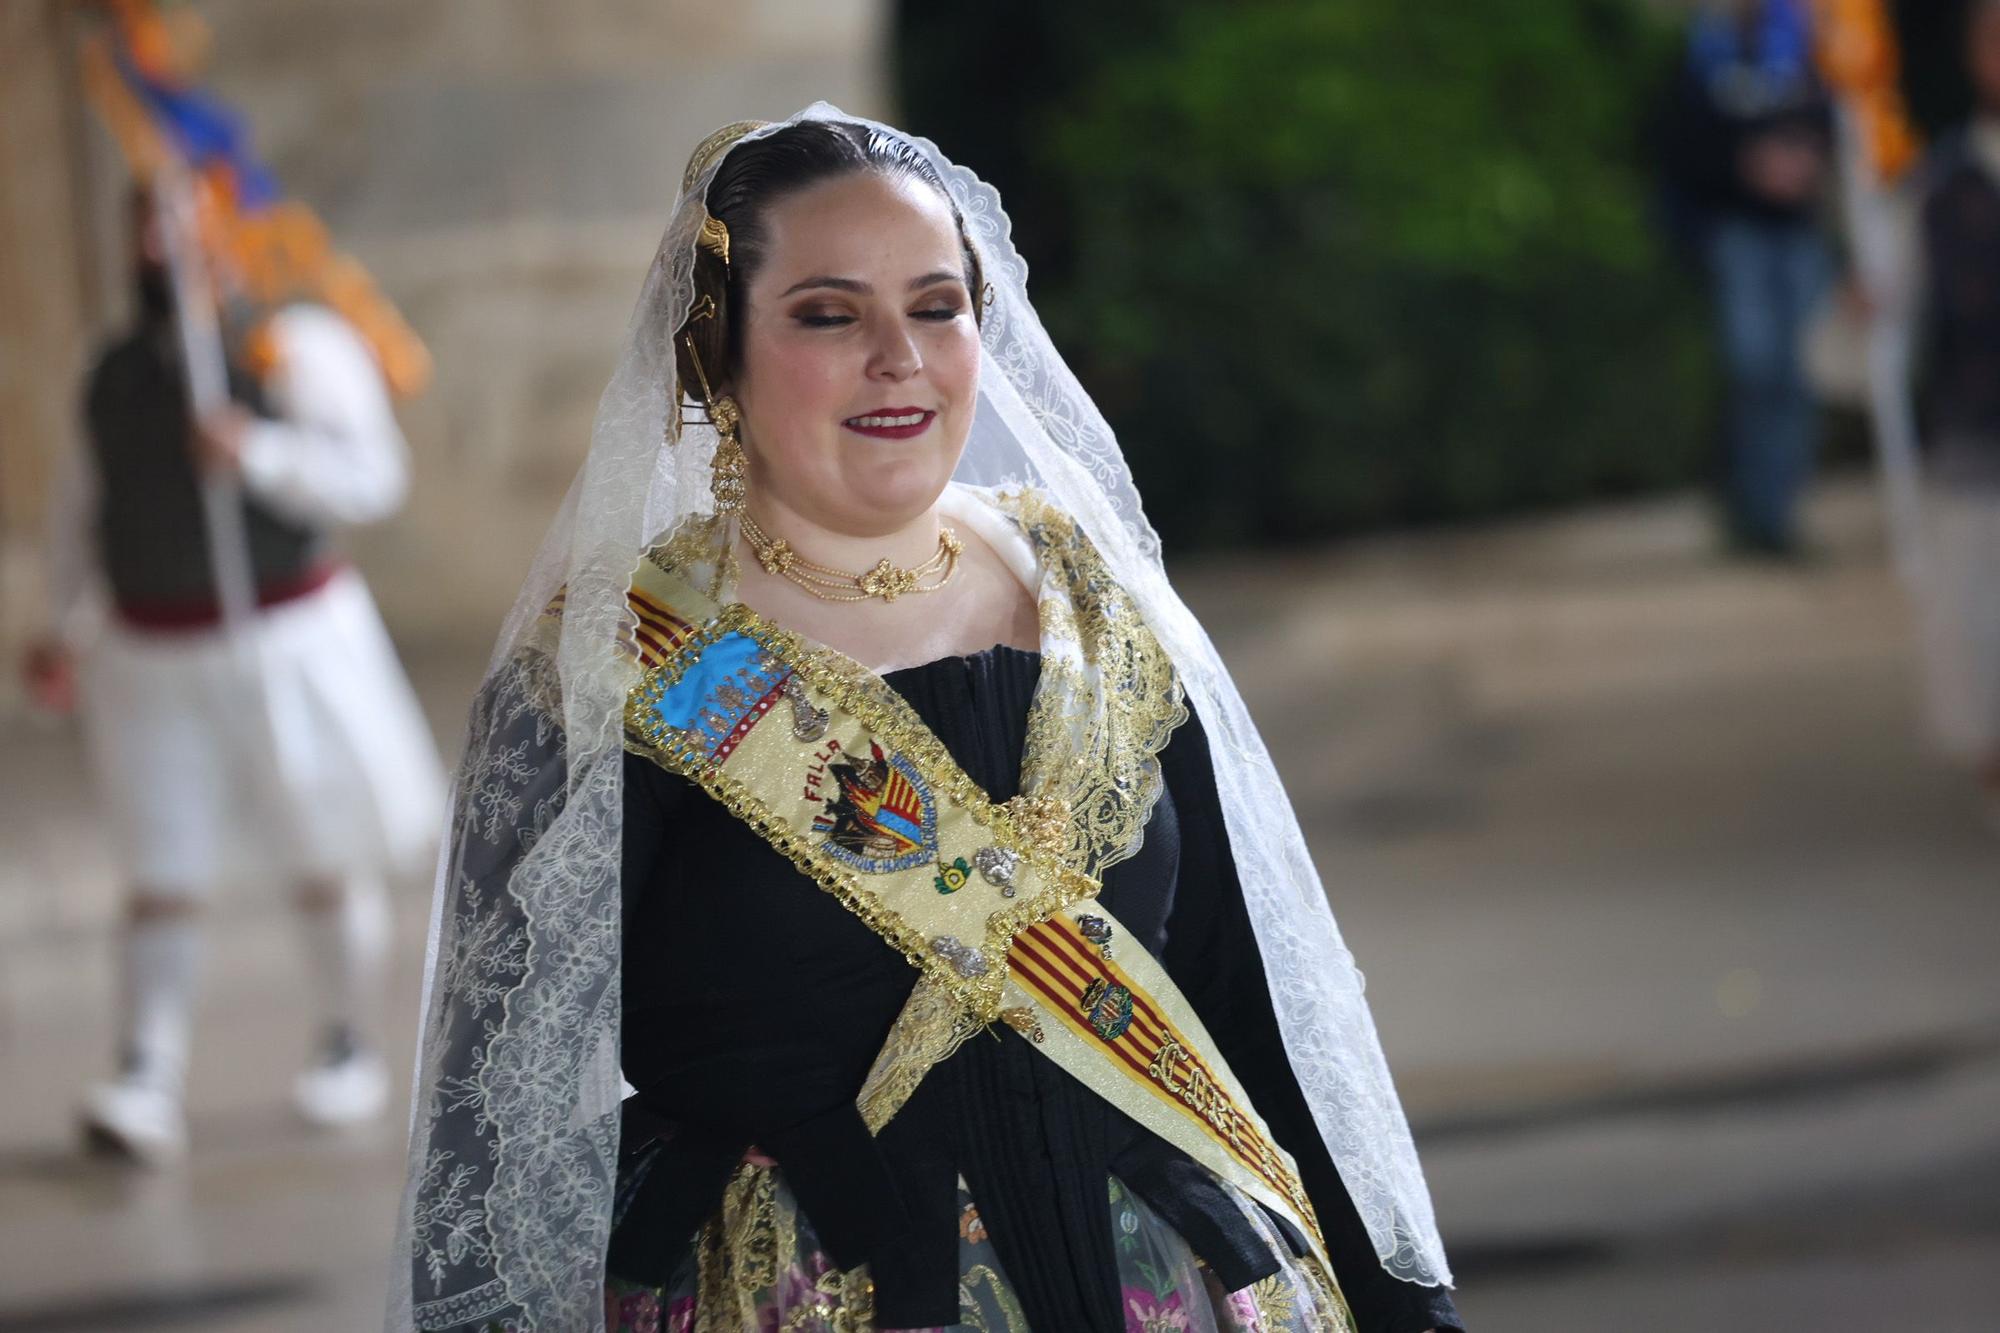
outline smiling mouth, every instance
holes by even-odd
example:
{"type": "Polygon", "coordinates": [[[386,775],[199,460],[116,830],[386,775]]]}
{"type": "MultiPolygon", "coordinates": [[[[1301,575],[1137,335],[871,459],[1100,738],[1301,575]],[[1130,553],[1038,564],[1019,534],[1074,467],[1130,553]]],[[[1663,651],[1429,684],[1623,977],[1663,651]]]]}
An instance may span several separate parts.
{"type": "Polygon", "coordinates": [[[873,436],[891,438],[907,438],[922,433],[936,416],[935,412],[919,409],[906,409],[880,413],[868,414],[847,419],[842,424],[846,429],[873,436]]]}

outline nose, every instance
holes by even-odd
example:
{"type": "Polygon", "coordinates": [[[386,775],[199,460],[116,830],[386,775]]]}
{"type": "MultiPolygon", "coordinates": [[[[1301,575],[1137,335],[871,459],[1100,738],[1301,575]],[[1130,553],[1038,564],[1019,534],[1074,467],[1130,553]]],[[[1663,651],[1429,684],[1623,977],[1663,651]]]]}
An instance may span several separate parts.
{"type": "Polygon", "coordinates": [[[886,321],[876,335],[867,370],[870,379],[897,384],[912,377],[922,368],[922,359],[917,347],[907,331],[897,321],[886,321]]]}

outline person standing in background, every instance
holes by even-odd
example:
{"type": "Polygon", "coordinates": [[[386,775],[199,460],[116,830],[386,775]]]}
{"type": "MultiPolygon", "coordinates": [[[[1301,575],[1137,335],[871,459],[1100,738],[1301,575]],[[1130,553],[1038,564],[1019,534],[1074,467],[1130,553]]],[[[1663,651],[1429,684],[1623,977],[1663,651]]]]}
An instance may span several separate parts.
{"type": "Polygon", "coordinates": [[[1713,289],[1728,398],[1724,432],[1723,487],[1726,525],[1733,546],[1755,554],[1790,555],[1799,549],[1797,508],[1817,453],[1816,409],[1802,367],[1801,346],[1808,318],[1830,284],[1832,261],[1820,218],[1831,162],[1831,108],[1813,67],[1810,25],[1803,0],[1726,0],[1696,15],[1662,126],[1663,167],[1674,216],[1703,263],[1713,289]]]}
{"type": "Polygon", "coordinates": [[[319,1125],[350,1125],[379,1115],[389,1095],[388,1073],[369,1042],[370,1011],[391,929],[383,876],[428,858],[442,817],[443,775],[432,740],[364,584],[329,548],[333,525],[378,521],[398,509],[407,486],[405,449],[374,354],[346,320],[320,304],[287,304],[264,324],[267,369],[251,374],[248,338],[230,339],[230,405],[193,422],[161,229],[149,196],[133,195],[137,321],[97,359],[85,397],[87,448],[74,458],[51,517],[49,632],[29,652],[30,691],[49,705],[77,697],[90,761],[128,876],[117,1077],[88,1091],[81,1114],[90,1145],[154,1164],[186,1152],[183,1094],[201,943],[200,910],[217,882],[237,873],[284,881],[297,897],[321,1017],[315,1051],[294,1089],[298,1111],[319,1125]],[[235,480],[257,600],[246,624],[225,626],[202,511],[203,479],[235,480]]]}
{"type": "Polygon", "coordinates": [[[1927,464],[1931,540],[1926,544],[1924,618],[1929,713],[1933,730],[1945,751],[1974,764],[1996,821],[2000,821],[2000,0],[1975,0],[1967,19],[1966,57],[1975,98],[1974,115],[1936,147],[1920,183],[1920,256],[1926,374],[1927,464]]]}

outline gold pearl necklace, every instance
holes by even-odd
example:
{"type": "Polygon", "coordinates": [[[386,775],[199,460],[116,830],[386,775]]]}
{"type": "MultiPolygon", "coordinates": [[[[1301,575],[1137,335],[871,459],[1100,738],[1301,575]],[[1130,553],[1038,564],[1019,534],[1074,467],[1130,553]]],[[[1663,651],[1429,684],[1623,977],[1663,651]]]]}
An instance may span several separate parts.
{"type": "Polygon", "coordinates": [[[789,580],[817,599],[839,602],[856,602],[878,597],[889,603],[903,595],[931,593],[947,585],[955,575],[964,544],[950,528],[940,527],[937,553],[915,568],[898,567],[885,558],[863,574],[809,562],[798,555],[784,540],[770,537],[745,511],[738,514],[739,527],[762,567],[769,573],[789,580]],[[934,582],[922,582],[935,575],[934,582]]]}

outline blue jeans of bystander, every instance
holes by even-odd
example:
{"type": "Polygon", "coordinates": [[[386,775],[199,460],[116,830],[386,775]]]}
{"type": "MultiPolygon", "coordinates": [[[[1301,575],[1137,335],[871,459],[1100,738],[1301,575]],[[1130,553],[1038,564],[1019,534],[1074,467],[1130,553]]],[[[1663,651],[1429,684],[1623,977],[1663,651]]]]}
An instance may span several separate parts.
{"type": "Polygon", "coordinates": [[[1831,259],[1825,241],[1811,226],[1725,218],[1714,222],[1707,241],[1707,257],[1714,288],[1728,398],[1725,432],[1724,495],[1732,536],[1756,549],[1786,551],[1796,546],[1796,504],[1811,475],[1817,448],[1817,412],[1802,367],[1802,341],[1807,321],[1830,280],[1831,259]]]}

